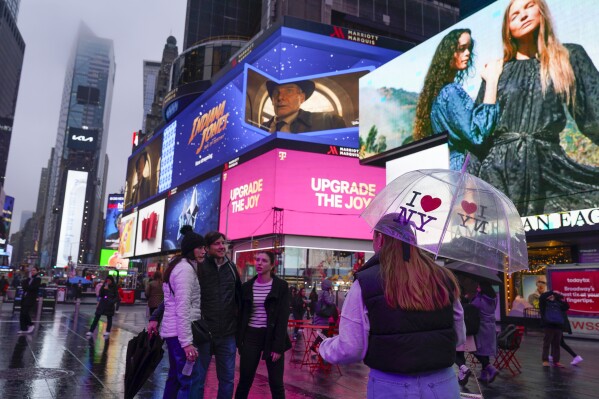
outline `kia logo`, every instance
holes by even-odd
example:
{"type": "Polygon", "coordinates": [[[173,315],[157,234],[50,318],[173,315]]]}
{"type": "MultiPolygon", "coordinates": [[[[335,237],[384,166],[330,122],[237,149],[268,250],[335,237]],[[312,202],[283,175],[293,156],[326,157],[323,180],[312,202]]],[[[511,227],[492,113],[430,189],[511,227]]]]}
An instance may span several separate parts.
{"type": "Polygon", "coordinates": [[[73,135],[72,138],[72,140],[76,141],[89,142],[93,142],[94,140],[94,138],[90,136],[91,137],[82,136],[84,135],[76,136],[78,135],[73,135]]]}

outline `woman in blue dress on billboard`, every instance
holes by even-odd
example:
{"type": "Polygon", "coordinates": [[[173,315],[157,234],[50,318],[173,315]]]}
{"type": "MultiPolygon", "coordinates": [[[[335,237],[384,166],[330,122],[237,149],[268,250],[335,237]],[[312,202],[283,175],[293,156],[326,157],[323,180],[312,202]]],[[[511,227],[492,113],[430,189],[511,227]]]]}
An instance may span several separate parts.
{"type": "MultiPolygon", "coordinates": [[[[480,146],[495,127],[498,118],[498,107],[496,103],[497,85],[502,68],[502,61],[497,61],[486,65],[481,76],[487,83],[483,104],[476,105],[473,100],[462,87],[463,80],[472,69],[474,43],[469,29],[455,29],[448,33],[441,41],[436,50],[427,73],[417,106],[413,137],[417,140],[436,134],[447,132],[450,155],[450,168],[460,170],[468,151],[478,156],[484,153],[480,146]]],[[[477,169],[478,162],[471,156],[471,169],[477,169]]]]}
{"type": "MultiPolygon", "coordinates": [[[[556,36],[548,7],[544,0],[512,0],[505,11],[502,30],[505,63],[498,87],[499,120],[495,131],[491,137],[491,148],[481,167],[479,176],[504,192],[513,201],[521,215],[536,215],[570,209],[582,209],[597,206],[596,194],[599,189],[599,168],[584,165],[570,159],[560,144],[560,133],[566,128],[568,116],[572,116],[579,130],[595,144],[599,144],[599,73],[582,46],[574,44],[561,44],[556,36]]],[[[483,82],[479,98],[485,90],[483,82]]]]}

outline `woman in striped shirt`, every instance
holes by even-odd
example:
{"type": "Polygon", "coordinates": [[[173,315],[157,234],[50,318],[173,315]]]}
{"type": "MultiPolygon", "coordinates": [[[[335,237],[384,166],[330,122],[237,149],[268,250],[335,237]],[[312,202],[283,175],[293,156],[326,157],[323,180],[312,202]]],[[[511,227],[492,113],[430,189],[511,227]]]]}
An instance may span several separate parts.
{"type": "Polygon", "coordinates": [[[237,344],[240,355],[240,377],[235,395],[236,399],[247,398],[254,379],[257,367],[261,358],[266,361],[269,381],[272,398],[285,398],[283,379],[284,367],[284,352],[292,347],[287,331],[287,325],[290,312],[288,283],[274,275],[275,259],[274,253],[266,251],[257,253],[255,260],[256,277],[242,285],[242,304],[240,314],[240,321],[237,337],[237,344]]]}

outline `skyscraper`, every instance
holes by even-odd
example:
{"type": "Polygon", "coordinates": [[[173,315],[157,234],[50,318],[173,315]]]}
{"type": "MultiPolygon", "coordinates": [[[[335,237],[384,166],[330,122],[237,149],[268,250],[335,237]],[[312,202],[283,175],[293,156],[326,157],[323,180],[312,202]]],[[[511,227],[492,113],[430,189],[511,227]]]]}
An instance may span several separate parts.
{"type": "Polygon", "coordinates": [[[97,257],[97,239],[102,213],[107,162],[106,149],[115,73],[115,60],[112,40],[96,37],[87,26],[81,24],[76,42],[67,67],[57,134],[51,165],[42,244],[41,265],[64,267],[70,259],[78,263],[92,263],[97,257]]]}
{"type": "Polygon", "coordinates": [[[143,112],[142,131],[146,133],[146,116],[151,113],[151,109],[155,94],[156,88],[156,84],[161,65],[161,62],[144,60],[143,63],[143,112]]]}
{"type": "Polygon", "coordinates": [[[16,17],[18,10],[18,0],[6,1],[8,0],[0,0],[0,187],[4,185],[9,150],[20,79],[25,48],[25,43],[16,25],[16,17]]]}

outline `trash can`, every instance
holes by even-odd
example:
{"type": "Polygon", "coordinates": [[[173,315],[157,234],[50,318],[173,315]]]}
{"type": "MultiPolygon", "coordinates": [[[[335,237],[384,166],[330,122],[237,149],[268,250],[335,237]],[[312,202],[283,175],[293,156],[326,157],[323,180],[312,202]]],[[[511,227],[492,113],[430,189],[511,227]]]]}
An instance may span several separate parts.
{"type": "Polygon", "coordinates": [[[121,303],[122,304],[134,304],[135,300],[135,290],[123,290],[122,294],[121,303]]]}
{"type": "Polygon", "coordinates": [[[42,297],[43,299],[42,308],[42,312],[50,313],[54,313],[56,308],[57,297],[57,293],[58,289],[55,287],[46,287],[42,289],[43,293],[42,297]]]}

